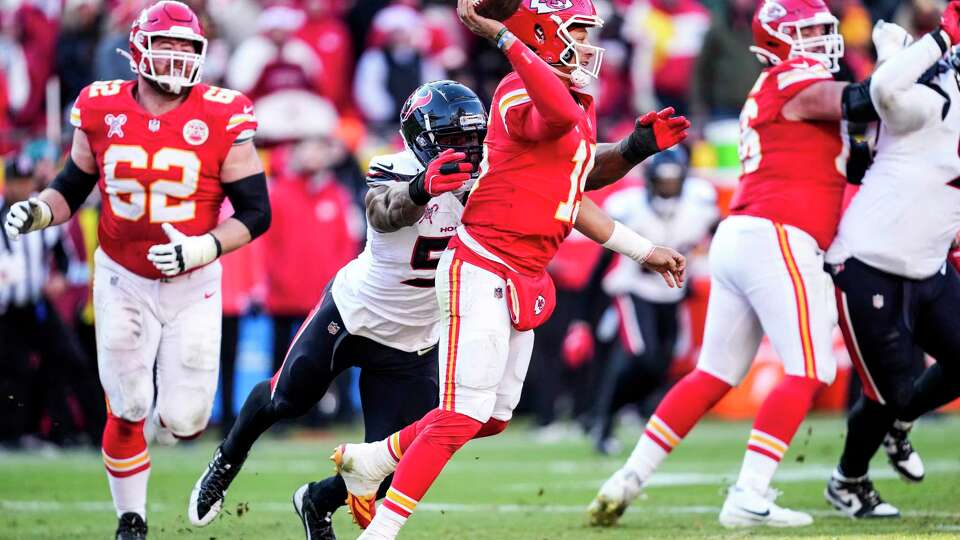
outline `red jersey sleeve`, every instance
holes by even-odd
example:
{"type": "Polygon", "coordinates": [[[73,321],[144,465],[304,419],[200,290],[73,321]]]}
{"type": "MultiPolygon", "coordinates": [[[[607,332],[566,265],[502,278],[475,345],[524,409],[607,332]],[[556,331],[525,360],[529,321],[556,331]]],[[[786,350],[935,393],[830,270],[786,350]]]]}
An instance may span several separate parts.
{"type": "Polygon", "coordinates": [[[104,102],[110,103],[121,93],[123,83],[127,81],[119,80],[111,81],[97,81],[83,88],[77,97],[71,109],[70,116],[70,122],[72,126],[83,131],[89,136],[93,135],[100,126],[95,120],[97,108],[104,108],[104,102]]]}
{"type": "Polygon", "coordinates": [[[227,105],[228,116],[224,135],[231,146],[251,141],[255,136],[258,125],[251,100],[241,92],[215,87],[211,87],[207,94],[214,92],[228,93],[235,96],[227,105]]]}
{"type": "Polygon", "coordinates": [[[817,83],[834,80],[833,75],[822,63],[812,59],[798,57],[782,63],[768,70],[761,83],[762,87],[756,98],[759,104],[759,121],[772,120],[780,117],[783,106],[805,89],[817,83]]]}

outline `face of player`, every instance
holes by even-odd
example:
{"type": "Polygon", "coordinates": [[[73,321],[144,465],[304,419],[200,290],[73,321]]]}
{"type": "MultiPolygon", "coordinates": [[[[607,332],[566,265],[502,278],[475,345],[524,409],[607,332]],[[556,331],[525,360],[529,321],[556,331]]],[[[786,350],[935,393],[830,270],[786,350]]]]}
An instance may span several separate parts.
{"type": "Polygon", "coordinates": [[[590,47],[591,43],[590,42],[588,29],[584,26],[572,26],[569,30],[570,35],[576,44],[581,66],[587,67],[595,54],[594,49],[590,47]]]}
{"type": "Polygon", "coordinates": [[[152,40],[151,46],[152,50],[160,53],[154,60],[154,67],[156,75],[178,75],[182,73],[189,75],[192,71],[193,65],[185,65],[189,62],[183,59],[173,59],[162,53],[169,52],[196,53],[195,43],[190,40],[165,37],[157,37],[152,40]]]}
{"type": "MultiPolygon", "coordinates": [[[[809,40],[809,39],[826,35],[832,31],[829,25],[821,25],[816,25],[806,26],[799,29],[799,34],[803,40],[809,40]]],[[[809,52],[820,53],[825,53],[826,51],[825,46],[818,46],[808,49],[809,52]]],[[[796,28],[792,28],[790,32],[791,36],[795,39],[797,38],[797,32],[796,28]]]]}
{"type": "Polygon", "coordinates": [[[477,132],[462,132],[464,133],[447,134],[437,136],[437,144],[441,150],[448,148],[453,148],[457,151],[467,152],[467,161],[473,164],[475,172],[478,168],[482,155],[482,140],[477,132]]]}

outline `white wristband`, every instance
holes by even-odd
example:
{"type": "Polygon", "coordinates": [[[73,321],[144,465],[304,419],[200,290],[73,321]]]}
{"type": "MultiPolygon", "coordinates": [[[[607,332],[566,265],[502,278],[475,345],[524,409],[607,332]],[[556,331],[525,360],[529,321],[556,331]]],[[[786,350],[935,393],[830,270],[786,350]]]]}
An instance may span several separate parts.
{"type": "Polygon", "coordinates": [[[639,263],[644,263],[656,247],[652,242],[618,221],[614,221],[614,228],[609,239],[602,245],[606,248],[626,256],[639,263]]]}
{"type": "Polygon", "coordinates": [[[34,220],[31,226],[31,231],[34,231],[46,228],[52,221],[52,210],[50,205],[36,197],[32,197],[28,200],[32,205],[36,205],[38,212],[33,215],[34,220]]]}

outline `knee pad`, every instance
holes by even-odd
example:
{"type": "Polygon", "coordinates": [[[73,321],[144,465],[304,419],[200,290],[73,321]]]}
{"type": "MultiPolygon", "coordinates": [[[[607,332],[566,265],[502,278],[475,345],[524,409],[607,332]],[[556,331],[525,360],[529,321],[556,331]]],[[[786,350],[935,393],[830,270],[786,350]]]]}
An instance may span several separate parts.
{"type": "Polygon", "coordinates": [[[153,398],[153,384],[152,375],[145,369],[121,375],[118,379],[120,394],[119,399],[109,401],[110,412],[121,419],[131,422],[143,421],[146,417],[152,404],[153,398]]]}
{"type": "Polygon", "coordinates": [[[443,410],[437,410],[432,420],[423,430],[420,435],[437,446],[451,453],[455,452],[478,433],[483,424],[467,415],[443,410]]]}
{"type": "Polygon", "coordinates": [[[205,391],[198,389],[187,389],[181,388],[174,391],[176,395],[168,396],[157,405],[157,411],[163,426],[171,431],[178,439],[188,439],[196,437],[205,429],[209,419],[212,407],[212,399],[205,391]]]}

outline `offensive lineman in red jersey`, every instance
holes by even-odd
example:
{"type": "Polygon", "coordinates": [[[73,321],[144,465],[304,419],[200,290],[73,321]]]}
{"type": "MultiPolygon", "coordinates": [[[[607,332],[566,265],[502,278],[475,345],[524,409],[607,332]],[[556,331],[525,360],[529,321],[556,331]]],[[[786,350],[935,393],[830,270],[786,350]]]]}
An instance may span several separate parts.
{"type": "Polygon", "coordinates": [[[180,439],[198,436],[208,421],[217,384],[221,312],[219,255],[242,247],[267,229],[270,218],[265,175],[252,141],[257,124],[250,101],[240,93],[199,83],[207,44],[197,16],[181,2],[162,1],[142,11],[130,33],[130,60],[138,80],[97,82],[82,90],[71,112],[71,122],[76,128],[68,163],[49,189],[9,213],[5,229],[13,237],[67,221],[97,184],[103,200],[95,265],[94,301],[100,378],[108,400],[108,417],[101,451],[119,521],[117,539],[139,539],[147,537],[145,509],[150,462],[143,428],[157,395],[150,423],[180,439]],[[226,195],[237,212],[218,225],[219,208],[226,195]]]}
{"type": "Polygon", "coordinates": [[[579,89],[598,74],[603,50],[589,44],[587,29],[602,25],[590,0],[545,1],[525,0],[513,16],[503,23],[477,16],[472,0],[460,0],[458,10],[461,20],[476,34],[496,41],[516,70],[502,81],[494,95],[479,178],[468,200],[460,229],[439,261],[436,288],[445,324],[440,343],[440,406],[418,422],[380,442],[338,446],[333,457],[351,495],[358,523],[375,512],[371,502],[382,479],[396,468],[396,475],[383,503],[361,538],[393,538],[452,455],[471,438],[492,435],[504,430],[519,399],[533,344],[533,329],[550,317],[555,292],[545,267],[574,226],[590,238],[661,273],[669,285],[682,281],[684,259],[672,249],[658,247],[607,216],[588,199],[581,200],[583,189],[597,189],[620,178],[643,159],[682,140],[689,125],[683,117],[671,118],[672,109],[643,116],[630,136],[619,144],[596,144],[593,98],[579,89]]]}
{"type": "Polygon", "coordinates": [[[837,32],[837,20],[821,0],[767,0],[758,7],[753,23],[755,47],[750,49],[767,65],[747,98],[740,117],[742,177],[731,204],[731,216],[721,223],[710,247],[711,287],[704,339],[697,368],[673,387],[653,414],[627,463],[604,483],[589,509],[592,524],[609,527],[617,521],[661,462],[708,410],[747,374],[763,335],[767,334],[782,361],[786,375],[765,400],[754,423],[739,478],[728,494],[719,517],[727,527],[762,525],[785,527],[811,524],[811,515],[776,506],[768,486],[791,440],[810,407],[817,391],[834,380],[836,366],[832,351],[832,336],[837,316],[831,279],[823,270],[823,255],[837,231],[844,189],[847,147],[841,137],[840,118],[861,121],[877,119],[866,83],[848,84],[834,81],[833,76],[843,52],[843,39],[837,32]]]}

